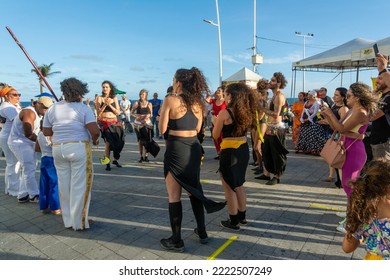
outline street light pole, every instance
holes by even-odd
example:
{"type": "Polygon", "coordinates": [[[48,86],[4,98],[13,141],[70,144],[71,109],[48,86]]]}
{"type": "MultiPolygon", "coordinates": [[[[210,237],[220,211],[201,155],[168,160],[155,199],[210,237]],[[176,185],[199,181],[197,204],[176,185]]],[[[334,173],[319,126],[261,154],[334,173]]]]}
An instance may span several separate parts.
{"type": "MultiPolygon", "coordinates": [[[[300,33],[302,32],[295,32],[296,35],[302,37],[303,37],[303,58],[304,60],[306,56],[305,54],[306,38],[308,37],[312,37],[315,35],[311,33],[303,34],[300,33]]],[[[302,91],[305,91],[305,69],[303,69],[303,87],[302,91]]]]}
{"type": "Polygon", "coordinates": [[[213,21],[205,19],[203,19],[203,21],[217,27],[218,29],[218,37],[219,55],[219,86],[223,85],[222,84],[222,54],[221,37],[220,24],[219,11],[218,0],[216,0],[216,9],[217,19],[217,23],[214,23],[213,21]]]}

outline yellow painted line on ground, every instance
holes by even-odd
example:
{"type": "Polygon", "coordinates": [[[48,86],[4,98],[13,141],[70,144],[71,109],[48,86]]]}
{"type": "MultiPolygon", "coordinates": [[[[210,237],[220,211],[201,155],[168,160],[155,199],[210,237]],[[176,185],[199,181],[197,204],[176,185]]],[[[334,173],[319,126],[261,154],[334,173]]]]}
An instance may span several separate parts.
{"type": "Polygon", "coordinates": [[[340,212],[344,211],[346,210],[336,208],[329,206],[328,206],[314,203],[310,203],[310,207],[311,206],[322,209],[335,211],[340,212]]]}
{"type": "Polygon", "coordinates": [[[235,240],[238,238],[237,236],[233,236],[231,237],[221,246],[211,255],[206,259],[208,260],[213,260],[222,252],[235,240]]]}

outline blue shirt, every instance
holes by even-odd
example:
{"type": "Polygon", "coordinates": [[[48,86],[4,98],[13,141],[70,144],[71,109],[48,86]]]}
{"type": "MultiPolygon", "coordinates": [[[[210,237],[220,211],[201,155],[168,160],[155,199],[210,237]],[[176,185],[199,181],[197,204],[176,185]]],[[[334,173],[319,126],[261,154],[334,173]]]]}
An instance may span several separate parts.
{"type": "Polygon", "coordinates": [[[153,109],[153,113],[152,111],[154,117],[158,115],[158,112],[160,108],[162,101],[163,100],[158,99],[154,99],[154,98],[148,101],[152,104],[153,109]],[[156,105],[158,106],[155,106],[156,105]]]}

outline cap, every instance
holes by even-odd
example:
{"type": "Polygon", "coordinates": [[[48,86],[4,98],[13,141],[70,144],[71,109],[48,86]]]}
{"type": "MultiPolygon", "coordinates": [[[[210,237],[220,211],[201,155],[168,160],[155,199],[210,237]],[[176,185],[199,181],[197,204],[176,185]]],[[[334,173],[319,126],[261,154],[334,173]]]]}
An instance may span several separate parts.
{"type": "Polygon", "coordinates": [[[50,97],[44,96],[42,97],[40,97],[37,102],[42,104],[47,108],[49,108],[53,103],[52,99],[50,97]]]}
{"type": "Polygon", "coordinates": [[[15,89],[12,87],[4,87],[4,88],[0,90],[0,97],[3,97],[10,91],[15,89]]]}
{"type": "Polygon", "coordinates": [[[314,96],[318,95],[317,94],[317,91],[316,90],[312,90],[307,93],[314,96]]]}

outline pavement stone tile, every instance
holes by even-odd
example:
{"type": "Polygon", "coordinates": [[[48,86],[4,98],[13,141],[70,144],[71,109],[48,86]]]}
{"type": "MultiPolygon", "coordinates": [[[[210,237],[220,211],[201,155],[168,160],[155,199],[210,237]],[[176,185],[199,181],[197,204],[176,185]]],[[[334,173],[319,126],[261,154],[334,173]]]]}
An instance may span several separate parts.
{"type": "MultiPolygon", "coordinates": [[[[104,170],[105,166],[98,163],[104,152],[103,144],[93,149],[94,169],[95,173],[89,215],[95,222],[89,230],[78,232],[64,228],[61,216],[43,215],[37,203],[18,204],[16,198],[0,193],[0,259],[93,259],[116,260],[132,259],[149,260],[205,260],[233,236],[239,237],[215,258],[222,260],[265,260],[270,259],[323,260],[334,260],[361,259],[365,254],[364,248],[360,247],[352,254],[344,254],[340,247],[343,236],[334,230],[339,220],[329,208],[346,209],[345,192],[319,180],[328,176],[328,167],[320,157],[297,154],[293,152],[290,139],[288,139],[288,149],[292,152],[288,155],[287,168],[280,185],[266,186],[264,181],[254,179],[253,171],[248,166],[245,186],[247,193],[247,215],[248,225],[242,226],[241,231],[235,232],[224,229],[219,225],[220,221],[228,218],[227,209],[211,214],[206,214],[206,226],[210,240],[208,244],[200,244],[193,232],[196,224],[188,197],[184,191],[182,196],[183,210],[182,235],[186,248],[185,253],[177,253],[165,250],[160,247],[159,240],[171,235],[168,212],[168,204],[163,174],[164,141],[158,141],[161,147],[159,155],[148,163],[138,164],[139,157],[135,134],[126,135],[126,143],[120,159],[123,168],[114,168],[109,172],[104,170]]],[[[218,161],[214,160],[215,152],[214,146],[208,134],[204,142],[205,156],[201,169],[201,178],[205,195],[218,201],[224,201],[224,195],[218,171],[218,161]]],[[[0,157],[0,182],[4,182],[4,172],[5,162],[0,157]]]]}

